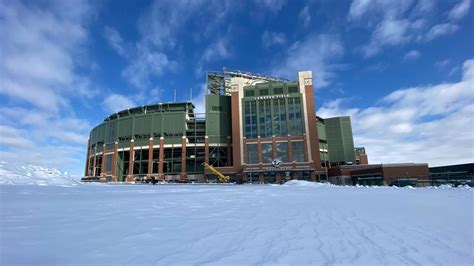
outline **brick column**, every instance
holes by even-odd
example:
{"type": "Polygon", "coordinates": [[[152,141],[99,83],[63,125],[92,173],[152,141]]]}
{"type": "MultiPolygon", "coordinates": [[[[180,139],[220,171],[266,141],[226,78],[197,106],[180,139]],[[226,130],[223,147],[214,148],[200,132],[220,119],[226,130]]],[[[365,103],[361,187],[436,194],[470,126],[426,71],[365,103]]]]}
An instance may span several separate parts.
{"type": "Polygon", "coordinates": [[[297,181],[298,177],[297,172],[292,172],[291,175],[292,179],[296,179],[297,181]]]}
{"type": "Polygon", "coordinates": [[[89,164],[90,148],[90,141],[91,141],[89,137],[87,147],[86,158],[85,171],[84,176],[88,176],[89,164]]]}
{"type": "Polygon", "coordinates": [[[231,166],[232,164],[232,146],[231,137],[229,136],[227,136],[227,166],[231,166]]]}
{"type": "Polygon", "coordinates": [[[152,136],[149,140],[149,145],[148,154],[149,152],[148,161],[148,167],[147,178],[151,178],[153,171],[153,148],[154,142],[152,136]]]}
{"type": "Polygon", "coordinates": [[[163,170],[164,156],[164,149],[165,142],[164,137],[160,137],[160,141],[159,156],[159,162],[158,173],[158,177],[160,180],[164,180],[163,170]]]}
{"type": "Polygon", "coordinates": [[[308,142],[307,138],[307,135],[305,134],[303,135],[304,151],[304,161],[307,162],[308,162],[309,158],[308,160],[308,155],[307,140],[308,142]]]}
{"type": "Polygon", "coordinates": [[[321,160],[320,162],[319,139],[317,129],[317,123],[315,105],[314,92],[312,74],[311,77],[304,77],[304,88],[305,92],[306,104],[308,119],[308,126],[309,132],[306,132],[306,136],[309,140],[305,140],[310,142],[310,151],[313,164],[314,169],[317,170],[322,171],[321,160]]]}
{"type": "Polygon", "coordinates": [[[112,159],[112,167],[111,172],[112,178],[112,182],[118,182],[118,180],[116,172],[117,165],[118,149],[118,142],[115,142],[114,147],[114,151],[112,159]]]}
{"type": "Polygon", "coordinates": [[[293,161],[292,145],[291,139],[289,135],[288,135],[287,139],[288,147],[288,159],[291,164],[293,161]]]}
{"type": "Polygon", "coordinates": [[[105,156],[106,148],[106,144],[103,144],[102,153],[102,162],[101,167],[100,182],[104,183],[107,180],[105,179],[106,173],[106,154],[105,156]]]}
{"type": "Polygon", "coordinates": [[[276,183],[281,183],[281,173],[280,172],[276,172],[275,174],[276,178],[276,183]]]}
{"type": "Polygon", "coordinates": [[[95,143],[94,150],[93,165],[92,176],[97,176],[96,172],[97,156],[97,146],[95,143]]]}
{"type": "Polygon", "coordinates": [[[183,181],[187,179],[186,168],[186,144],[187,140],[186,136],[182,136],[181,143],[182,150],[181,155],[181,162],[182,166],[181,170],[180,179],[183,181]]]}
{"type": "Polygon", "coordinates": [[[316,180],[316,175],[314,171],[312,171],[310,175],[310,177],[311,181],[315,182],[316,180]]]}
{"type": "Polygon", "coordinates": [[[262,147],[260,138],[259,135],[257,139],[258,149],[258,162],[261,163],[262,163],[262,147]]]}
{"type": "Polygon", "coordinates": [[[232,135],[231,139],[232,143],[232,164],[234,169],[236,173],[242,172],[241,151],[241,147],[240,128],[241,130],[240,121],[242,116],[240,108],[239,89],[238,85],[232,85],[231,100],[231,113],[232,135]]]}
{"type": "Polygon", "coordinates": [[[272,158],[273,160],[276,159],[277,154],[276,153],[276,145],[275,138],[276,137],[272,136],[272,158]]]}
{"type": "Polygon", "coordinates": [[[259,174],[259,182],[260,184],[264,184],[264,175],[261,171],[259,174]]]}
{"type": "Polygon", "coordinates": [[[129,162],[128,169],[128,174],[126,180],[128,182],[132,182],[134,181],[133,174],[134,155],[134,142],[133,138],[130,142],[129,162]]]}

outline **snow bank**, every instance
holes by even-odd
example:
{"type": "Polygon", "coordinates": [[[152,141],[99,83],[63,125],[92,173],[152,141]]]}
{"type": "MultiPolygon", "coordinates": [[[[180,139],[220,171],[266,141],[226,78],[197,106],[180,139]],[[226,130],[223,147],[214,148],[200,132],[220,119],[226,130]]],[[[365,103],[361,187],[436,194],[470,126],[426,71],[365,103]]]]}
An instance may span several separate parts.
{"type": "Polygon", "coordinates": [[[322,183],[316,182],[312,182],[301,180],[292,180],[285,182],[282,186],[301,187],[310,187],[315,188],[331,186],[333,185],[322,183]]]}
{"type": "Polygon", "coordinates": [[[51,185],[70,186],[79,184],[78,178],[72,177],[66,172],[62,172],[57,169],[24,163],[16,163],[1,161],[0,164],[0,184],[19,185],[33,185],[46,186],[51,185]]]}

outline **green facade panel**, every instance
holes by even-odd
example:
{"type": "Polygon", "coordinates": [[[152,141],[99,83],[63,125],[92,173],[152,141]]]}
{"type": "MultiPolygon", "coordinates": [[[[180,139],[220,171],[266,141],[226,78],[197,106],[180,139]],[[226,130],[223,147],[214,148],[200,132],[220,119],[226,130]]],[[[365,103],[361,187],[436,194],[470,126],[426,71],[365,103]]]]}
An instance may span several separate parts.
{"type": "Polygon", "coordinates": [[[231,97],[223,95],[208,94],[206,97],[206,134],[209,138],[209,143],[227,143],[227,137],[231,136],[231,97]]]}
{"type": "Polygon", "coordinates": [[[349,116],[345,116],[341,117],[337,117],[325,119],[324,120],[326,131],[326,135],[328,146],[329,152],[329,156],[331,163],[340,164],[355,164],[354,143],[352,134],[351,121],[349,116]]]}

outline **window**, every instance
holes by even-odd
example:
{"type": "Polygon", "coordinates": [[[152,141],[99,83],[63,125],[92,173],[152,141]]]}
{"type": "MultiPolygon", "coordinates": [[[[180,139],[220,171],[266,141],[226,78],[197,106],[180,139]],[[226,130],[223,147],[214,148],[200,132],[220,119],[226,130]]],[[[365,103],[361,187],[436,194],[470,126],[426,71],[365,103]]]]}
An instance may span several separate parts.
{"type": "Polygon", "coordinates": [[[289,106],[288,110],[289,112],[288,117],[289,121],[288,122],[289,128],[288,130],[291,135],[303,135],[302,114],[301,116],[302,110],[301,101],[300,97],[291,97],[293,98],[288,98],[288,106],[289,106]]]}
{"type": "Polygon", "coordinates": [[[288,88],[288,92],[291,93],[298,93],[298,87],[295,85],[290,86],[288,88]]]}
{"type": "Polygon", "coordinates": [[[254,101],[244,101],[244,127],[245,137],[248,138],[256,138],[257,136],[257,121],[256,102],[254,101]]]}
{"type": "Polygon", "coordinates": [[[272,134],[276,136],[286,136],[287,134],[286,119],[286,114],[285,99],[274,99],[273,102],[273,130],[272,134]]]}
{"type": "Polygon", "coordinates": [[[276,87],[278,88],[274,88],[274,94],[283,94],[283,88],[281,87],[276,87]]]}
{"type": "Polygon", "coordinates": [[[273,159],[272,156],[272,143],[263,143],[261,144],[262,148],[262,162],[265,163],[271,163],[273,159]]]}
{"type": "Polygon", "coordinates": [[[272,122],[271,105],[271,101],[272,100],[268,99],[267,100],[263,100],[258,102],[259,114],[259,133],[258,135],[263,138],[270,137],[272,136],[272,122]]]}
{"type": "Polygon", "coordinates": [[[260,97],[261,96],[265,96],[269,94],[269,90],[267,89],[260,89],[259,92],[260,97]]]}
{"type": "Polygon", "coordinates": [[[293,161],[296,162],[304,162],[304,143],[303,141],[300,141],[296,142],[292,142],[292,151],[293,161]]]}
{"type": "Polygon", "coordinates": [[[247,144],[247,163],[250,164],[257,164],[258,162],[258,144],[247,144]]]}
{"type": "Polygon", "coordinates": [[[108,154],[107,156],[106,154],[106,172],[111,172],[112,170],[112,156],[113,156],[112,154],[108,154]]]}
{"type": "Polygon", "coordinates": [[[276,159],[278,159],[282,161],[283,162],[287,162],[289,161],[288,154],[288,143],[286,142],[277,142],[276,145],[276,159]]]}
{"type": "Polygon", "coordinates": [[[255,91],[253,90],[245,90],[244,93],[244,97],[251,97],[255,96],[255,91]]]}

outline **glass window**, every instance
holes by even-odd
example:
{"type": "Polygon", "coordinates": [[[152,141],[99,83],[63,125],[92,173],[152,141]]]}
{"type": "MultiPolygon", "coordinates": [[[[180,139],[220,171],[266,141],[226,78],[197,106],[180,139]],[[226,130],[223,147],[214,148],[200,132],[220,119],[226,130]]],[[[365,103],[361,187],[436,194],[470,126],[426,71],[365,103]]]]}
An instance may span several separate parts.
{"type": "Polygon", "coordinates": [[[263,100],[258,102],[259,118],[259,133],[258,135],[263,138],[267,137],[271,137],[272,133],[272,125],[271,104],[271,100],[267,99],[268,100],[263,100]]]}
{"type": "Polygon", "coordinates": [[[289,161],[288,156],[288,143],[286,142],[277,142],[276,145],[276,159],[278,159],[282,161],[283,162],[287,162],[289,161]]]}
{"type": "Polygon", "coordinates": [[[273,159],[272,156],[272,143],[262,143],[262,162],[265,163],[271,163],[273,159]]]}
{"type": "Polygon", "coordinates": [[[302,135],[303,133],[302,117],[301,114],[302,109],[300,97],[294,97],[288,99],[289,111],[289,124],[289,133],[292,135],[302,135]]]}
{"type": "Polygon", "coordinates": [[[106,154],[106,172],[111,172],[112,170],[112,156],[113,156],[112,154],[108,154],[107,156],[106,154]]]}
{"type": "Polygon", "coordinates": [[[254,101],[245,101],[244,104],[244,111],[245,109],[244,117],[244,121],[245,137],[248,138],[256,138],[257,136],[257,121],[256,102],[254,101]]]}
{"type": "Polygon", "coordinates": [[[292,142],[292,151],[293,161],[296,162],[304,162],[304,143],[303,141],[300,141],[296,142],[292,142]]]}
{"type": "Polygon", "coordinates": [[[278,87],[274,88],[274,94],[283,94],[283,88],[281,87],[278,87]]]}
{"type": "Polygon", "coordinates": [[[247,144],[247,163],[250,164],[257,164],[258,162],[258,144],[247,144]]]}
{"type": "Polygon", "coordinates": [[[287,135],[286,124],[286,114],[285,99],[277,99],[273,100],[273,130],[272,135],[279,136],[285,136],[287,135]]]}
{"type": "Polygon", "coordinates": [[[268,89],[260,89],[259,94],[261,96],[265,96],[269,94],[269,93],[268,89]]]}

